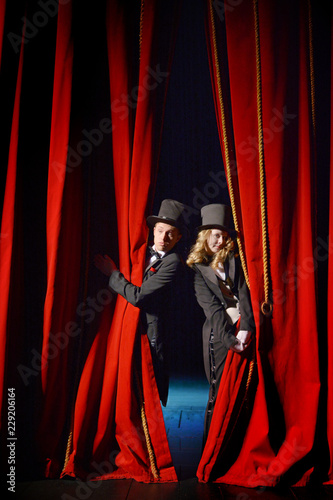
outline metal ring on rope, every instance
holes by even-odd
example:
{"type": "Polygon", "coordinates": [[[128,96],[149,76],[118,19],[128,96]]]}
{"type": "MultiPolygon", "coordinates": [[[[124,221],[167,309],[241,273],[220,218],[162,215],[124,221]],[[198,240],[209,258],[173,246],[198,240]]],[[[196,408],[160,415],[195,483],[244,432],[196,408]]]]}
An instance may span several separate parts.
{"type": "Polygon", "coordinates": [[[272,302],[268,301],[263,301],[265,302],[262,302],[260,307],[261,311],[264,316],[269,317],[272,315],[273,311],[273,306],[272,302]]]}

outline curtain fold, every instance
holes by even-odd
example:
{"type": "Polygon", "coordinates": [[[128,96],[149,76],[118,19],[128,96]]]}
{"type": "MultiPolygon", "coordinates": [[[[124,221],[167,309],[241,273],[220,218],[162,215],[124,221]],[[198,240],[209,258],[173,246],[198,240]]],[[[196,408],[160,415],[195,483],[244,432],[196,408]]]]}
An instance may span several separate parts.
{"type": "Polygon", "coordinates": [[[17,238],[18,215],[15,210],[17,197],[17,164],[19,132],[20,112],[20,105],[22,80],[24,49],[24,44],[21,43],[15,95],[14,100],[13,114],[10,138],[6,182],[2,216],[0,240],[0,285],[2,293],[2,299],[0,302],[0,350],[1,370],[0,374],[1,392],[1,423],[4,417],[2,404],[7,381],[6,374],[6,368],[12,360],[8,358],[8,353],[7,342],[12,315],[10,304],[13,299],[13,286],[14,276],[12,266],[13,262],[14,246],[15,237],[17,238]]]}
{"type": "Polygon", "coordinates": [[[332,29],[333,25],[333,11],[331,7],[331,70],[330,75],[331,79],[330,126],[330,180],[329,203],[329,209],[328,258],[328,278],[327,301],[328,306],[327,313],[327,322],[328,328],[327,343],[328,341],[327,350],[327,384],[328,388],[327,407],[327,434],[329,450],[330,462],[328,473],[328,481],[331,485],[333,482],[333,340],[332,331],[333,309],[333,268],[332,253],[333,221],[333,89],[332,85],[333,79],[333,33],[332,29]]]}
{"type": "MultiPolygon", "coordinates": [[[[119,295],[112,318],[111,329],[106,327],[111,318],[106,311],[103,315],[104,326],[98,333],[89,352],[81,377],[75,405],[72,452],[62,475],[76,476],[89,473],[103,479],[128,477],[145,482],[177,480],[170,453],[155,379],[147,336],[139,328],[139,309],[134,307],[119,295]],[[94,427],[94,436],[89,450],[86,445],[87,434],[94,427]],[[97,407],[91,406],[94,400],[99,402],[97,407]],[[148,435],[143,431],[147,425],[148,435]]],[[[110,86],[114,185],[119,247],[119,268],[126,278],[136,285],[141,285],[144,266],[148,234],[145,220],[151,206],[159,152],[162,115],[154,105],[157,98],[165,99],[165,90],[169,73],[157,57],[162,57],[156,50],[159,26],[157,5],[155,1],[145,2],[144,8],[137,20],[137,39],[126,23],[126,10],[123,5],[110,1],[107,5],[107,16],[106,20],[110,86]],[[137,72],[131,51],[137,45],[140,62],[137,72]]]]}
{"type": "Polygon", "coordinates": [[[49,156],[46,216],[46,234],[47,280],[44,306],[43,339],[41,357],[41,377],[42,405],[37,439],[40,447],[40,459],[45,465],[45,474],[48,478],[57,476],[61,467],[64,444],[64,431],[68,417],[68,405],[73,382],[71,364],[79,331],[79,327],[74,321],[79,286],[81,239],[81,227],[78,223],[82,207],[82,194],[80,188],[80,173],[78,169],[72,172],[67,167],[68,146],[70,134],[70,124],[72,88],[73,54],[72,27],[72,2],[58,5],[55,58],[49,156]]]}
{"type": "MultiPolygon", "coordinates": [[[[309,15],[306,4],[258,2],[259,24],[257,33],[260,46],[260,61],[256,55],[255,1],[246,0],[241,6],[224,10],[228,67],[221,68],[221,79],[229,78],[232,123],[228,125],[233,135],[237,165],[237,177],[232,178],[240,197],[234,201],[242,219],[241,234],[245,249],[256,328],[257,385],[252,409],[243,442],[228,469],[218,468],[219,461],[228,460],[222,445],[226,439],[226,432],[221,423],[219,431],[209,434],[198,470],[198,478],[204,482],[212,478],[217,481],[251,487],[276,485],[282,477],[288,477],[295,484],[304,484],[308,479],[314,466],[311,454],[316,426],[320,385],[318,359],[315,264],[313,256],[315,237],[314,163],[309,56],[309,15]],[[259,153],[257,83],[256,75],[260,71],[264,161],[265,213],[262,213],[259,166],[259,153]],[[265,318],[259,309],[265,298],[263,259],[263,230],[268,233],[268,249],[270,296],[273,303],[273,315],[265,318]],[[211,450],[218,436],[217,451],[212,455],[211,450]],[[267,219],[267,228],[262,226],[263,214],[267,219]]],[[[224,421],[225,415],[223,400],[231,392],[226,389],[218,395],[221,412],[213,414],[215,423],[224,421]]],[[[208,50],[212,62],[214,47],[210,28],[208,32],[208,50]]],[[[214,11],[216,30],[222,30],[221,16],[214,11]]],[[[212,69],[212,86],[216,88],[216,70],[212,69]]],[[[237,441],[235,434],[227,439],[237,441]]],[[[215,100],[219,96],[215,89],[215,100]]]]}

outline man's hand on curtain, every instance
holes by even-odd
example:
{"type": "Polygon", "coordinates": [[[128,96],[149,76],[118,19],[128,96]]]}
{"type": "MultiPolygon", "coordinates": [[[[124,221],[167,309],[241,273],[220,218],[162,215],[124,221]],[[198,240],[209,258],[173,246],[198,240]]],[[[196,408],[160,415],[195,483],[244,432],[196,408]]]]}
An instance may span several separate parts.
{"type": "Polygon", "coordinates": [[[99,254],[94,257],[94,263],[97,268],[104,274],[109,277],[113,272],[113,271],[117,270],[117,267],[113,260],[108,256],[106,255],[103,256],[99,254]]]}

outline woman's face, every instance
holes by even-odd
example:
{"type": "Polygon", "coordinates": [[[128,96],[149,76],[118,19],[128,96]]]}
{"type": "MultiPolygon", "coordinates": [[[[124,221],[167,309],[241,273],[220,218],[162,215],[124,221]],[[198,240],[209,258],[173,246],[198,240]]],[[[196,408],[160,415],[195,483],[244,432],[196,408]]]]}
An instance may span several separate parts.
{"type": "Polygon", "coordinates": [[[209,249],[209,253],[212,255],[216,253],[222,249],[225,245],[226,241],[228,237],[228,233],[225,231],[218,229],[212,229],[208,238],[207,243],[209,249]]]}

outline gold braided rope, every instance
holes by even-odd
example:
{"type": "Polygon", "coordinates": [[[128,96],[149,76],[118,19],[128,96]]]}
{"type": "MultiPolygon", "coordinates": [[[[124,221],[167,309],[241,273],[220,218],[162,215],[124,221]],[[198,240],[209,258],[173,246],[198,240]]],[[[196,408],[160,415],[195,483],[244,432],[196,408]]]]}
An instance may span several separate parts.
{"type": "MultiPolygon", "coordinates": [[[[230,162],[229,147],[228,142],[226,122],[225,111],[223,99],[220,73],[216,37],[216,32],[214,14],[213,8],[211,0],[210,5],[210,16],[212,28],[212,34],[214,55],[214,59],[216,71],[217,84],[221,119],[223,136],[223,140],[228,184],[233,217],[234,221],[235,229],[239,235],[239,227],[236,210],[230,162]]],[[[235,428],[244,404],[248,396],[249,389],[253,374],[255,365],[256,353],[255,345],[253,343],[252,348],[252,357],[249,364],[249,370],[247,378],[244,396],[240,407],[227,441],[228,442],[235,428]]],[[[248,287],[250,289],[249,277],[248,275],[245,258],[240,237],[237,237],[238,248],[245,279],[248,287]]]]}
{"type": "MultiPolygon", "coordinates": [[[[148,452],[151,470],[154,478],[158,480],[159,478],[159,473],[156,464],[156,460],[150,437],[148,425],[145,412],[145,405],[141,389],[140,382],[137,372],[135,368],[135,376],[137,384],[139,398],[140,408],[140,413],[142,425],[145,437],[146,444],[148,452]]],[[[141,0],[140,13],[140,18],[139,41],[139,61],[141,61],[141,53],[143,30],[144,6],[144,0],[141,0]]]]}
{"type": "Polygon", "coordinates": [[[308,0],[308,16],[309,26],[308,24],[309,32],[309,54],[310,76],[310,84],[311,106],[312,122],[314,138],[316,137],[316,126],[315,103],[315,97],[314,66],[313,43],[313,32],[312,13],[311,4],[310,0],[308,0]]]}
{"type": "MultiPolygon", "coordinates": [[[[313,148],[314,152],[313,156],[314,170],[316,172],[317,156],[317,149],[316,126],[315,98],[315,81],[314,58],[313,35],[313,26],[312,13],[311,2],[312,1],[308,0],[307,4],[308,6],[308,29],[309,51],[309,59],[310,87],[311,107],[312,129],[313,148]]],[[[318,225],[315,218],[315,225],[318,225]]],[[[316,226],[315,233],[317,230],[316,226]]]]}
{"type": "Polygon", "coordinates": [[[223,141],[225,158],[225,165],[229,190],[230,199],[235,230],[237,231],[237,240],[239,253],[244,275],[244,276],[249,289],[250,287],[249,279],[241,239],[239,235],[239,226],[236,209],[231,170],[230,161],[229,148],[226,123],[224,103],[223,99],[220,73],[218,57],[214,13],[212,1],[210,3],[210,15],[212,28],[212,32],[214,56],[214,61],[215,65],[218,90],[218,94],[223,137],[223,141]]]}
{"type": "Polygon", "coordinates": [[[72,448],[73,433],[72,428],[69,433],[66,450],[65,456],[64,463],[63,467],[62,472],[64,472],[67,466],[69,461],[72,448]]]}
{"type": "Polygon", "coordinates": [[[263,133],[262,108],[261,68],[260,45],[259,23],[258,0],[253,0],[255,32],[256,58],[256,79],[257,101],[258,136],[259,167],[260,181],[260,206],[261,212],[262,234],[263,269],[264,279],[264,301],[261,305],[261,310],[264,315],[269,316],[272,312],[272,305],[269,299],[270,282],[269,277],[268,243],[268,237],[266,211],[266,197],[265,174],[264,148],[263,133]]]}
{"type": "Polygon", "coordinates": [[[141,0],[140,13],[140,18],[139,37],[139,62],[141,59],[141,52],[142,40],[143,26],[144,8],[144,0],[141,0]]]}
{"type": "Polygon", "coordinates": [[[151,442],[148,425],[145,412],[145,407],[144,409],[145,404],[143,398],[143,393],[142,395],[140,380],[136,368],[135,369],[135,376],[138,393],[140,407],[140,411],[141,419],[147,447],[150,463],[151,470],[153,475],[156,480],[159,480],[160,478],[156,463],[156,459],[151,442]]]}

